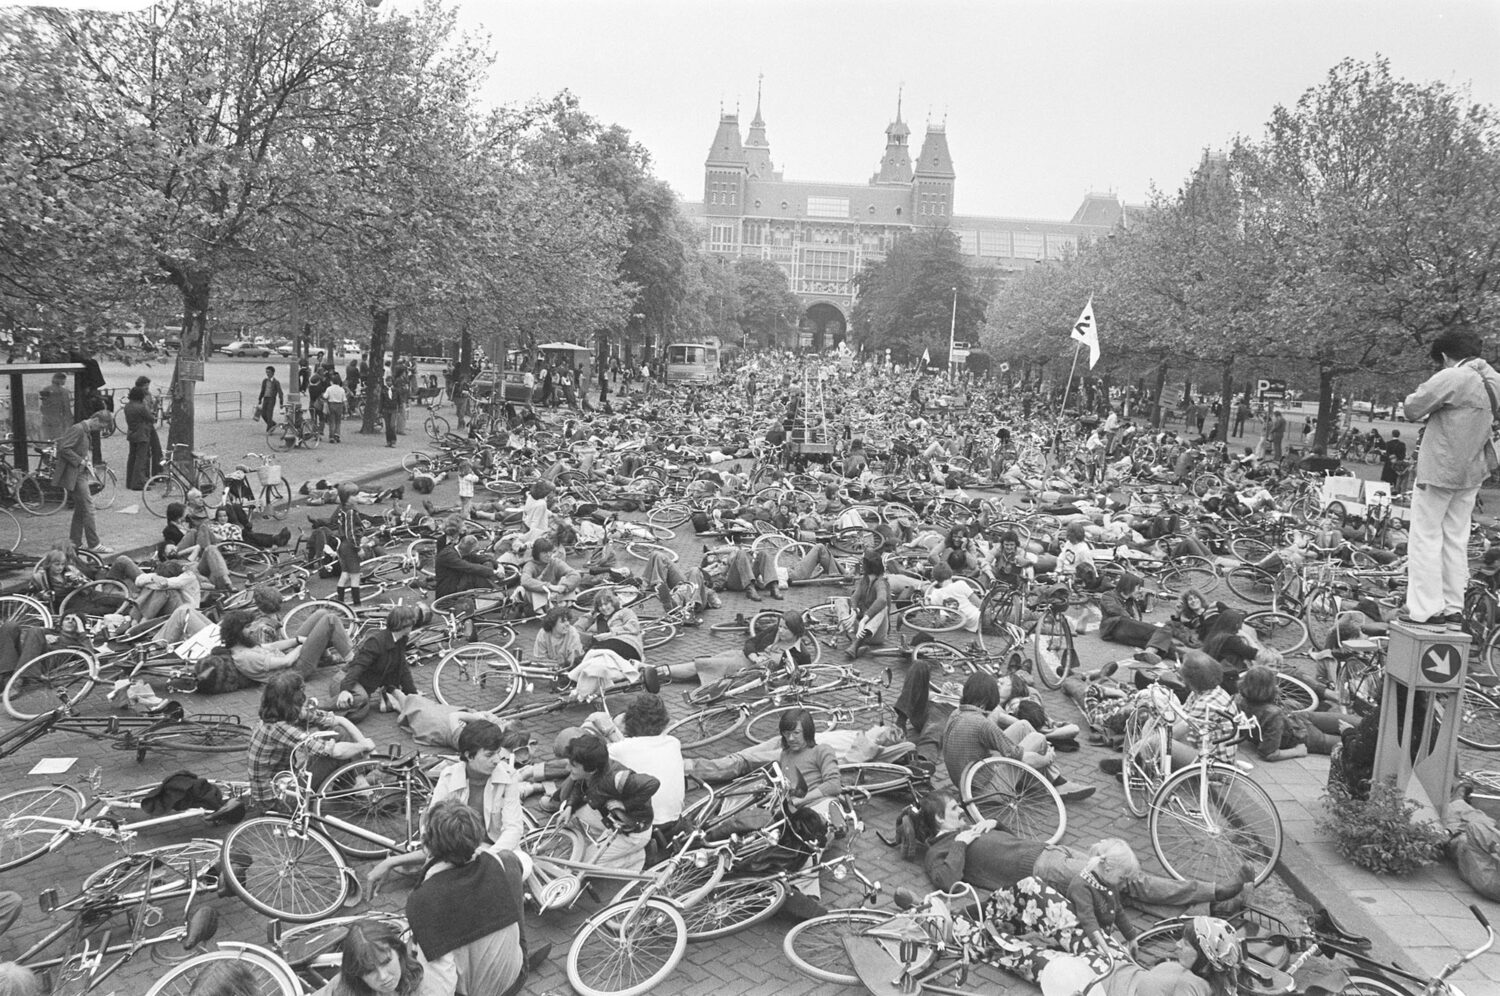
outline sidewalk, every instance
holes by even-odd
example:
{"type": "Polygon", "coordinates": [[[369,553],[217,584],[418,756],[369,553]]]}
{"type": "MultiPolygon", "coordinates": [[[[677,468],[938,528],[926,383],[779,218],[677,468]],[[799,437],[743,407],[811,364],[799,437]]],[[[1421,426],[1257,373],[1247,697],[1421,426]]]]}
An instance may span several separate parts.
{"type": "MultiPolygon", "coordinates": [[[[1268,792],[1282,816],[1286,840],[1277,871],[1304,903],[1329,906],[1348,928],[1373,939],[1372,954],[1420,973],[1435,974],[1460,953],[1478,946],[1485,936],[1467,906],[1476,904],[1493,924],[1500,924],[1500,904],[1483,899],[1459,878],[1453,866],[1443,861],[1403,878],[1379,876],[1359,868],[1339,853],[1329,832],[1319,827],[1328,766],[1327,758],[1315,757],[1270,763],[1257,763],[1251,774],[1268,792]]],[[[1470,996],[1500,992],[1500,954],[1491,951],[1463,968],[1453,979],[1470,996]]]]}

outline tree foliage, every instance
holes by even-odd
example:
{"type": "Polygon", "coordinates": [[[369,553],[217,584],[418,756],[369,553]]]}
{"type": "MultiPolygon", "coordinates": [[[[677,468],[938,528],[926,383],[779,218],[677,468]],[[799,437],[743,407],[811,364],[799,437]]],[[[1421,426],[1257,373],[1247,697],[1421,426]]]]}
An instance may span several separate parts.
{"type": "Polygon", "coordinates": [[[977,271],[965,264],[957,235],[948,229],[920,229],[899,239],[886,258],[866,264],[856,276],[857,297],[852,316],[853,341],[863,349],[890,350],[893,360],[910,363],[927,351],[935,363],[946,363],[950,333],[958,342],[977,339],[984,319],[987,300],[994,289],[994,271],[977,271]]]}

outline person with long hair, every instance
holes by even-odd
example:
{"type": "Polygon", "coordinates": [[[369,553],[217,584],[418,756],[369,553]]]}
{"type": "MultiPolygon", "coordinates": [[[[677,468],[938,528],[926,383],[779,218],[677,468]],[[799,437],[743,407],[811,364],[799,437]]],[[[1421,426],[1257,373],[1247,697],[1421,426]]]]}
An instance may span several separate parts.
{"type": "Polygon", "coordinates": [[[850,660],[858,659],[863,645],[880,645],[885,642],[889,628],[890,600],[890,585],[885,576],[884,557],[877,551],[865,551],[861,563],[861,574],[856,583],[851,602],[852,611],[848,625],[851,643],[847,653],[850,660]]]}
{"type": "Polygon", "coordinates": [[[1193,916],[1186,921],[1173,956],[1148,969],[1122,958],[1109,959],[1043,948],[1031,941],[1012,937],[1005,942],[1008,949],[997,959],[1003,966],[1040,986],[1043,996],[1073,996],[1084,991],[1101,996],[1235,996],[1239,991],[1239,979],[1244,958],[1241,942],[1232,924],[1212,916],[1193,916]]]}
{"type": "Polygon", "coordinates": [[[351,644],[341,618],[330,612],[319,612],[304,621],[293,634],[284,639],[261,642],[253,628],[257,614],[247,609],[238,609],[225,614],[220,623],[220,645],[234,660],[236,668],[250,680],[259,683],[278,671],[293,669],[305,676],[310,675],[323,661],[325,654],[331,653],[336,663],[347,661],[351,653],[351,644]]]}
{"type": "Polygon", "coordinates": [[[415,996],[422,991],[425,967],[402,940],[393,923],[379,920],[364,920],[351,924],[340,944],[341,958],[339,974],[308,996],[415,996]]]}
{"type": "Polygon", "coordinates": [[[787,610],[779,615],[767,614],[756,617],[752,629],[740,647],[717,654],[695,658],[687,663],[654,667],[655,671],[677,680],[697,679],[702,687],[701,692],[692,694],[694,698],[708,700],[729,684],[729,680],[747,667],[778,667],[790,653],[792,662],[800,666],[810,662],[810,656],[800,647],[807,630],[801,614],[795,610],[787,610]]]}
{"type": "Polygon", "coordinates": [[[312,772],[314,788],[340,765],[375,749],[375,742],[365,737],[348,719],[317,709],[308,702],[303,676],[294,670],[285,670],[270,676],[263,690],[259,710],[260,723],[252,730],[248,747],[248,777],[252,802],[261,805],[277,799],[274,783],[277,774],[292,769],[293,750],[302,751],[312,772]],[[317,728],[333,730],[341,740],[308,739],[317,728]]]}
{"type": "Polygon", "coordinates": [[[1257,720],[1258,726],[1250,733],[1250,740],[1262,761],[1277,761],[1302,757],[1312,754],[1329,755],[1341,739],[1342,731],[1360,725],[1360,717],[1339,712],[1294,712],[1283,709],[1279,702],[1279,687],[1275,679],[1276,672],[1269,667],[1257,664],[1248,668],[1239,680],[1236,704],[1241,711],[1257,720]]]}

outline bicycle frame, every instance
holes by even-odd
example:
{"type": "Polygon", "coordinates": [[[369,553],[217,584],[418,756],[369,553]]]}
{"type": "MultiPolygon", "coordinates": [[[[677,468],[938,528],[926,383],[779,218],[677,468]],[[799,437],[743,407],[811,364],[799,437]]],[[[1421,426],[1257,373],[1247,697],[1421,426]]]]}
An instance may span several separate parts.
{"type": "MultiPolygon", "coordinates": [[[[0,758],[9,757],[31,743],[54,731],[78,734],[97,740],[112,739],[115,749],[136,751],[139,763],[151,746],[151,734],[170,729],[188,720],[180,705],[158,717],[114,716],[99,718],[74,717],[68,706],[61,706],[49,713],[31,720],[0,737],[0,758]]],[[[191,718],[196,721],[225,721],[238,723],[239,717],[226,714],[200,714],[191,718]]]]}

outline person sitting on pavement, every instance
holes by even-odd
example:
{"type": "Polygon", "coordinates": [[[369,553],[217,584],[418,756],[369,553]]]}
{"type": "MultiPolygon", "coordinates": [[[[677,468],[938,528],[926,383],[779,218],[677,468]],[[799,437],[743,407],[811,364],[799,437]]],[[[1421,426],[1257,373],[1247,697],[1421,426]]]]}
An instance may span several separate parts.
{"type": "Polygon", "coordinates": [[[577,589],[582,579],[581,574],[567,563],[552,540],[544,536],[534,539],[531,544],[530,558],[521,569],[519,577],[519,595],[534,613],[542,613],[560,596],[568,594],[577,589]]]}
{"type": "Polygon", "coordinates": [[[1143,580],[1138,576],[1127,573],[1119,576],[1113,589],[1100,595],[1098,601],[1102,616],[1098,633],[1104,641],[1139,648],[1150,648],[1163,656],[1172,656],[1175,652],[1171,629],[1163,625],[1153,625],[1142,620],[1142,603],[1137,593],[1143,580]]]}
{"type": "Polygon", "coordinates": [[[641,677],[644,660],[643,631],[640,621],[633,610],[624,606],[618,594],[612,590],[606,590],[595,599],[591,625],[586,633],[584,654],[567,676],[572,685],[571,696],[578,701],[591,701],[612,684],[620,682],[634,682],[641,677]]]}
{"type": "Polygon", "coordinates": [[[387,690],[396,689],[409,694],[418,692],[406,656],[410,635],[423,620],[423,613],[413,605],[396,605],[387,616],[383,628],[367,636],[355,652],[348,664],[337,672],[330,682],[333,708],[358,724],[378,704],[381,712],[393,711],[397,706],[384,695],[387,690]]]}
{"type": "Polygon", "coordinates": [[[698,657],[687,663],[652,667],[653,671],[679,681],[698,679],[701,691],[689,694],[696,700],[710,701],[730,685],[732,678],[747,667],[774,669],[782,665],[784,654],[790,654],[790,661],[799,666],[810,663],[811,657],[800,645],[807,632],[802,615],[794,609],[778,614],[766,611],[754,619],[752,631],[748,633],[740,648],[713,655],[698,657]]]}
{"type": "Polygon", "coordinates": [[[209,510],[197,488],[188,491],[186,503],[169,503],[166,516],[168,521],[162,532],[163,540],[158,547],[158,560],[179,559],[188,564],[217,588],[226,591],[236,590],[222,553],[217,549],[212,530],[208,524],[209,510]]]}
{"type": "Polygon", "coordinates": [[[670,717],[665,701],[658,694],[642,691],[632,696],[618,723],[606,712],[593,712],[584,723],[584,731],[595,733],[607,744],[610,758],[633,771],[654,777],[660,784],[652,796],[653,826],[669,836],[681,814],[686,794],[686,764],[679,739],[665,733],[670,717]]]}
{"type": "Polygon", "coordinates": [[[560,605],[550,609],[542,618],[533,644],[532,661],[538,663],[550,663],[562,670],[568,670],[575,666],[584,654],[580,633],[572,621],[572,608],[566,605],[560,605]]]}
{"type": "Polygon", "coordinates": [[[302,675],[294,670],[284,670],[271,676],[263,688],[259,710],[260,721],[252,731],[248,748],[249,793],[252,804],[263,806],[280,800],[274,782],[279,773],[292,770],[293,751],[297,751],[309,768],[315,790],[338,767],[375,749],[375,743],[366,737],[348,719],[315,708],[309,704],[302,675]],[[319,728],[335,731],[341,739],[335,740],[310,737],[319,728]]]}
{"type": "MultiPolygon", "coordinates": [[[[338,947],[340,953],[339,972],[323,986],[311,992],[309,996],[417,996],[426,991],[424,984],[425,966],[413,953],[395,926],[390,922],[370,919],[355,922],[348,927],[338,947]]],[[[255,992],[255,976],[247,969],[251,988],[244,990],[247,994],[255,992]]],[[[196,983],[192,992],[196,996],[199,988],[196,983]]]]}
{"type": "Polygon", "coordinates": [[[423,849],[432,861],[406,902],[406,918],[426,965],[422,996],[490,995],[517,996],[530,972],[544,959],[550,946],[543,945],[533,952],[527,952],[523,884],[531,869],[530,860],[519,853],[483,843],[484,826],[481,816],[458,799],[446,799],[429,812],[422,836],[423,849]]]}
{"type": "Polygon", "coordinates": [[[665,550],[657,550],[650,556],[641,574],[647,590],[654,591],[666,611],[670,612],[680,608],[687,608],[695,618],[705,611],[722,607],[722,603],[701,567],[682,569],[672,555],[665,550]]]}
{"type": "Polygon", "coordinates": [[[933,568],[932,582],[921,595],[922,604],[949,607],[958,612],[962,619],[961,630],[972,633],[977,631],[980,620],[980,597],[973,584],[961,579],[955,579],[954,570],[948,563],[939,563],[933,568]]]}
{"type": "MultiPolygon", "coordinates": [[[[519,849],[526,825],[522,810],[523,799],[530,787],[518,777],[514,764],[516,751],[526,744],[525,737],[515,730],[503,730],[492,721],[478,720],[466,723],[458,737],[458,760],[444,766],[436,777],[427,809],[428,813],[446,799],[456,799],[483,817],[485,842],[496,848],[514,851],[519,849]]],[[[388,857],[376,864],[366,876],[371,896],[378,895],[381,886],[392,872],[420,867],[428,858],[421,848],[388,857]]]]}
{"type": "Polygon", "coordinates": [[[1271,762],[1304,757],[1310,754],[1327,755],[1340,743],[1343,731],[1360,725],[1360,717],[1335,711],[1289,711],[1280,706],[1280,693],[1273,669],[1264,665],[1252,665],[1240,678],[1235,705],[1239,710],[1257,721],[1257,726],[1250,731],[1248,740],[1261,760],[1271,762]]]}
{"type": "Polygon", "coordinates": [[[851,660],[857,659],[865,646],[882,646],[888,636],[890,609],[890,585],[886,578],[884,557],[877,551],[866,551],[861,560],[861,573],[850,601],[850,615],[845,629],[851,642],[846,655],[851,660]]]}
{"type": "Polygon", "coordinates": [[[434,560],[435,580],[435,592],[437,597],[457,594],[463,591],[493,587],[499,576],[494,565],[494,558],[479,553],[479,538],[472,533],[444,543],[437,552],[434,560]]]}
{"type": "Polygon", "coordinates": [[[576,818],[588,829],[611,830],[601,847],[593,848],[584,856],[587,863],[638,872],[644,865],[646,847],[655,821],[652,799],[661,785],[657,778],[637,772],[610,758],[606,743],[595,734],[585,734],[573,740],[566,749],[572,783],[567,796],[562,799],[562,817],[564,821],[576,818]]]}
{"type": "Polygon", "coordinates": [[[989,756],[1005,757],[1032,767],[1052,783],[1064,801],[1080,801],[1094,794],[1095,787],[1067,781],[1058,771],[1054,750],[1045,737],[1025,721],[1017,721],[1002,731],[990,717],[1001,701],[996,677],[986,671],[971,675],[966,679],[957,709],[949,716],[941,735],[943,761],[950,779],[956,785],[962,784],[963,775],[970,765],[989,756]]]}
{"type": "MultiPolygon", "coordinates": [[[[913,749],[903,738],[900,728],[892,725],[878,724],[868,729],[818,731],[817,740],[833,749],[840,765],[863,763],[878,760],[903,758],[913,749]]],[[[731,754],[713,758],[688,757],[684,761],[685,772],[702,782],[717,782],[733,780],[776,760],[782,749],[780,735],[731,754]]]]}
{"type": "Polygon", "coordinates": [[[1342,472],[1343,466],[1338,458],[1329,454],[1326,444],[1318,444],[1313,447],[1310,453],[1298,462],[1297,469],[1304,472],[1322,475],[1335,475],[1342,472]]]}

